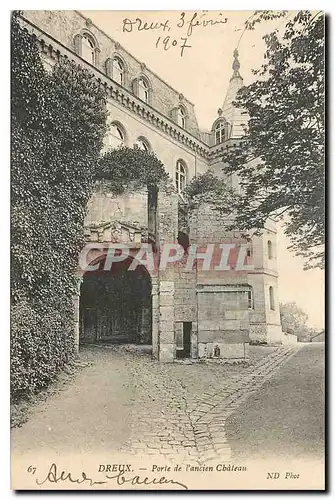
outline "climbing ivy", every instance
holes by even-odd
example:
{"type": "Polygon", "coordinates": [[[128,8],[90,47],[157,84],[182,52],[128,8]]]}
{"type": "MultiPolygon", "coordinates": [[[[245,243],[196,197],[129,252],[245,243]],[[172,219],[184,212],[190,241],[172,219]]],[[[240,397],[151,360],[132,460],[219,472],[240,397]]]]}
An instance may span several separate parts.
{"type": "Polygon", "coordinates": [[[96,180],[101,181],[107,184],[108,190],[116,195],[120,195],[127,191],[137,191],[142,188],[147,187],[149,190],[154,188],[166,190],[170,188],[170,178],[163,164],[158,158],[154,152],[142,150],[138,147],[130,148],[122,145],[122,147],[107,150],[101,157],[98,168],[96,172],[96,180]]]}
{"type": "Polygon", "coordinates": [[[193,209],[204,204],[216,211],[218,216],[222,216],[222,224],[227,225],[227,230],[231,226],[226,223],[229,218],[234,215],[235,200],[240,195],[227,183],[227,178],[219,177],[210,168],[205,173],[199,175],[191,180],[184,190],[182,199],[179,200],[179,230],[187,233],[189,229],[189,224],[193,209]]]}
{"type": "Polygon", "coordinates": [[[83,229],[87,202],[92,193],[106,126],[106,96],[93,74],[65,58],[61,57],[50,72],[44,68],[35,38],[21,26],[19,13],[13,13],[11,35],[12,52],[11,115],[12,124],[11,163],[11,281],[12,300],[11,380],[14,399],[45,386],[52,380],[64,364],[70,360],[74,352],[72,297],[76,286],[75,273],[78,261],[78,254],[84,242],[83,229]]]}
{"type": "Polygon", "coordinates": [[[84,243],[84,220],[88,202],[96,183],[107,183],[109,191],[116,195],[146,187],[155,202],[159,189],[169,189],[169,177],[160,161],[154,153],[135,148],[123,147],[106,151],[102,154],[103,139],[107,129],[106,93],[93,74],[64,57],[60,58],[51,71],[44,68],[35,37],[22,27],[19,13],[14,13],[12,19],[12,97],[11,116],[12,122],[11,165],[11,262],[12,322],[11,353],[11,381],[14,400],[46,386],[74,355],[73,295],[77,292],[78,281],[76,274],[79,253],[84,243]]]}
{"type": "Polygon", "coordinates": [[[11,160],[11,253],[12,331],[11,344],[12,392],[14,399],[20,398],[47,385],[74,355],[73,295],[77,292],[78,282],[76,275],[79,253],[84,244],[84,221],[88,201],[93,192],[95,184],[108,184],[108,190],[116,196],[128,191],[148,188],[150,202],[156,204],[158,189],[171,189],[171,183],[162,163],[153,152],[124,147],[107,150],[102,155],[103,139],[107,130],[107,95],[92,73],[64,57],[60,57],[54,67],[48,70],[43,66],[36,39],[21,24],[19,12],[12,15],[11,41],[12,45],[12,102],[11,111],[12,127],[11,160]]]}

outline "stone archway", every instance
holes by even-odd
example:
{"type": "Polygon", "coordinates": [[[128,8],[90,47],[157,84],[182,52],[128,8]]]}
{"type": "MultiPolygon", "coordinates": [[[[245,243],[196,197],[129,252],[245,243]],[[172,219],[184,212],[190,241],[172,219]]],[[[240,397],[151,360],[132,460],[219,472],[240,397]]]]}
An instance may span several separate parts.
{"type": "Polygon", "coordinates": [[[99,260],[99,269],[93,272],[88,272],[84,274],[80,292],[79,323],[79,344],[100,342],[118,344],[127,343],[152,345],[152,288],[151,279],[145,267],[139,264],[134,271],[128,269],[131,262],[131,258],[119,263],[114,263],[110,271],[104,271],[104,257],[99,260]]]}

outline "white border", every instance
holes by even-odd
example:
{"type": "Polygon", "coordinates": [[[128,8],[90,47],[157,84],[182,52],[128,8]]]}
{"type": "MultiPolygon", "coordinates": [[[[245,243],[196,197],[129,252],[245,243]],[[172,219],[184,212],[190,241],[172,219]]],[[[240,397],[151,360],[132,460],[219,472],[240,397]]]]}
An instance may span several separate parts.
{"type": "MultiPolygon", "coordinates": [[[[9,34],[11,9],[46,9],[50,10],[69,9],[68,1],[60,0],[46,3],[39,0],[34,2],[24,1],[15,6],[5,2],[0,5],[0,28],[2,64],[1,91],[2,109],[0,125],[1,129],[1,181],[0,185],[1,221],[2,236],[0,257],[2,265],[1,282],[1,305],[2,309],[1,320],[2,324],[1,373],[2,386],[1,399],[1,424],[0,428],[1,436],[1,498],[11,497],[14,493],[9,491],[10,486],[9,481],[10,467],[9,450],[9,189],[10,101],[10,39],[9,34]]],[[[74,1],[70,7],[77,10],[229,10],[242,10],[279,9],[284,10],[316,9],[323,10],[329,15],[333,14],[334,8],[334,3],[329,1],[313,2],[309,0],[300,1],[294,0],[278,5],[278,2],[262,2],[256,6],[247,1],[237,0],[233,2],[224,2],[209,0],[200,2],[195,0],[172,0],[160,2],[158,7],[157,2],[150,0],[140,2],[133,0],[124,0],[119,3],[98,0],[94,2],[83,1],[74,1]]],[[[333,54],[329,55],[328,65],[330,72],[328,79],[328,104],[330,104],[330,82],[334,80],[334,67],[333,54]]],[[[328,171],[331,172],[333,155],[330,146],[335,143],[334,128],[330,132],[328,141],[329,145],[329,164],[328,171]]],[[[329,327],[333,325],[335,306],[330,298],[329,302],[330,322],[329,327]]],[[[329,224],[331,233],[331,241],[329,245],[329,262],[331,258],[331,250],[335,241],[333,224],[329,224]]],[[[335,468],[333,460],[329,456],[329,479],[334,476],[335,468]]],[[[327,179],[332,182],[329,194],[329,201],[335,197],[335,189],[333,179],[327,179]]],[[[334,342],[328,344],[329,354],[329,360],[335,359],[332,346],[334,342]]],[[[334,222],[334,203],[328,215],[334,222]]],[[[242,495],[231,494],[227,492],[223,496],[234,498],[242,495]]],[[[331,270],[331,284],[334,282],[334,265],[331,270]]],[[[290,494],[282,493],[285,498],[294,497],[294,493],[290,494]]],[[[28,496],[39,497],[44,494],[40,492],[28,496]]],[[[328,45],[328,52],[332,49],[332,44],[330,39],[328,45]]],[[[87,499],[87,494],[83,495],[78,493],[75,495],[87,499]]],[[[329,114],[329,123],[333,115],[333,108],[329,114]]],[[[331,438],[332,443],[328,442],[329,452],[333,442],[331,438]]],[[[64,497],[69,497],[69,493],[63,493],[64,497]]],[[[328,384],[328,396],[330,400],[329,387],[329,379],[328,384]]],[[[328,30],[332,21],[328,20],[328,30]]],[[[333,332],[328,331],[328,339],[333,332]]]]}

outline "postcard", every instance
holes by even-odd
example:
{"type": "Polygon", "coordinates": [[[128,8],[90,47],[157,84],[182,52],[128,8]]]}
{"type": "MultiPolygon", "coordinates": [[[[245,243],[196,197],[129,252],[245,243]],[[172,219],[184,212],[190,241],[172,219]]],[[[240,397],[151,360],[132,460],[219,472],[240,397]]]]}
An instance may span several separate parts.
{"type": "Polygon", "coordinates": [[[15,490],[218,490],[225,491],[286,490],[325,491],[324,170],[324,13],[320,11],[117,11],[27,10],[11,12],[11,487],[15,490]]]}

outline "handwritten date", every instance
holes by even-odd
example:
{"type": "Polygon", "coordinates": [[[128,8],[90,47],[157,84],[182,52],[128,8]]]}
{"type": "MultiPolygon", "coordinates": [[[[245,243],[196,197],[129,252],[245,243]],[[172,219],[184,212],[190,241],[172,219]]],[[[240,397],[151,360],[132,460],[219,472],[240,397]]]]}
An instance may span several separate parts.
{"type": "Polygon", "coordinates": [[[193,35],[195,29],[224,24],[228,23],[228,18],[223,17],[222,13],[218,13],[215,18],[208,18],[208,11],[203,11],[202,13],[194,12],[188,13],[182,12],[176,20],[166,19],[162,21],[158,21],[146,22],[137,16],[136,19],[124,18],[123,21],[122,31],[128,33],[135,31],[141,32],[150,31],[157,31],[165,33],[170,32],[172,27],[176,31],[186,35],[185,37],[171,37],[171,35],[157,37],[156,48],[162,48],[166,51],[174,47],[180,47],[180,55],[183,56],[186,48],[192,48],[188,43],[189,38],[193,35]]]}
{"type": "Polygon", "coordinates": [[[156,42],[156,48],[162,47],[166,51],[170,49],[172,47],[178,47],[180,48],[180,52],[181,58],[184,54],[184,50],[187,48],[191,48],[191,45],[187,45],[187,40],[189,39],[181,37],[180,40],[174,39],[169,36],[168,36],[163,39],[159,37],[156,42]]]}
{"type": "MultiPolygon", "coordinates": [[[[228,18],[222,16],[220,12],[215,19],[207,18],[209,12],[205,11],[202,13],[195,12],[188,15],[184,12],[181,13],[175,26],[180,29],[185,28],[187,29],[187,37],[190,37],[193,33],[195,28],[200,27],[207,27],[228,23],[228,18]]],[[[133,20],[129,18],[123,18],[123,24],[122,31],[130,33],[134,30],[139,32],[144,31],[160,30],[164,32],[169,32],[171,29],[172,21],[169,19],[162,21],[144,22],[141,18],[137,17],[133,20]]]]}
{"type": "Polygon", "coordinates": [[[207,27],[216,25],[221,24],[226,24],[228,20],[227,18],[223,18],[221,13],[219,14],[217,19],[207,19],[207,12],[205,11],[204,13],[199,15],[196,11],[188,19],[184,11],[181,14],[180,19],[177,25],[178,28],[182,28],[187,27],[187,36],[189,37],[193,34],[194,28],[199,27],[207,27]]]}

